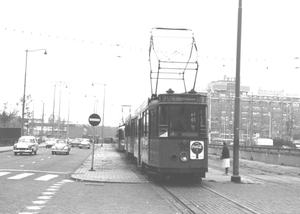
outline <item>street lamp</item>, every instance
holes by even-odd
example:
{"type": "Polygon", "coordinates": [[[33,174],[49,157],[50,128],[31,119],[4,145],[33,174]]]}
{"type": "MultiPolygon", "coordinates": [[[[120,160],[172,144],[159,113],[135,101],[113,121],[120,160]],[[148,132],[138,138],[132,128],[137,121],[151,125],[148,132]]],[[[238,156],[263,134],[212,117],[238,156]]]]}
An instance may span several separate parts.
{"type": "MultiPolygon", "coordinates": [[[[52,123],[52,137],[54,137],[54,130],[55,114],[55,108],[56,92],[56,86],[66,86],[67,89],[67,84],[64,82],[59,82],[54,84],[54,93],[53,106],[52,123]]],[[[60,114],[61,98],[61,89],[60,87],[59,102],[59,107],[58,124],[58,136],[59,138],[60,130],[60,114]]]]}
{"type": "Polygon", "coordinates": [[[46,49],[39,49],[35,50],[25,50],[26,52],[25,68],[24,85],[23,95],[22,106],[22,119],[21,124],[22,122],[21,127],[21,134],[23,137],[24,133],[24,118],[25,104],[26,100],[25,102],[26,92],[26,84],[27,70],[27,66],[28,52],[45,51],[44,53],[45,55],[47,54],[46,49]]]}
{"type": "MultiPolygon", "coordinates": [[[[101,135],[102,139],[102,143],[103,143],[104,139],[104,120],[105,106],[105,90],[106,84],[96,83],[98,82],[93,82],[92,85],[93,86],[96,84],[104,86],[104,90],[103,101],[103,109],[102,124],[102,137],[101,135]]],[[[102,146],[102,144],[100,145],[102,146]]]]}

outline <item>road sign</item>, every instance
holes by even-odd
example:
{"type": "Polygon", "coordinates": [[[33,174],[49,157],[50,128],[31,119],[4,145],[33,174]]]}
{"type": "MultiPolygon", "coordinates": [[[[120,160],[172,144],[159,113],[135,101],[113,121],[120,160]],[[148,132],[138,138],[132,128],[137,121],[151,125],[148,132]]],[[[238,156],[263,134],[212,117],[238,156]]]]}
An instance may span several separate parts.
{"type": "Polygon", "coordinates": [[[99,125],[101,121],[101,119],[99,115],[97,114],[94,114],[90,115],[90,116],[88,120],[89,120],[90,125],[95,126],[99,125]]]}

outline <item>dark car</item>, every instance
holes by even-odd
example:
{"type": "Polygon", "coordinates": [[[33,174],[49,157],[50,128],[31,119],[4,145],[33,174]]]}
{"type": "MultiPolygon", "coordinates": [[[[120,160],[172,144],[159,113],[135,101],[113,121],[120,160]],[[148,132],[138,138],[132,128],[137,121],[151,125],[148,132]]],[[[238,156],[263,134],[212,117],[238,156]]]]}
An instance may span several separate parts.
{"type": "Polygon", "coordinates": [[[104,143],[114,143],[114,138],[110,137],[106,137],[108,138],[104,138],[104,143]]]}

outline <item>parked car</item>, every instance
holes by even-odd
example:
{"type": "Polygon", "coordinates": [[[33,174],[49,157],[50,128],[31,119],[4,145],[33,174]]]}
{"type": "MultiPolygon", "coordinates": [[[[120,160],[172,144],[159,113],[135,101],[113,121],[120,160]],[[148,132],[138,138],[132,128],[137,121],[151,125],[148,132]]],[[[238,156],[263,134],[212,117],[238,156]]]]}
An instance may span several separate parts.
{"type": "Polygon", "coordinates": [[[71,147],[79,146],[79,145],[81,141],[77,138],[75,139],[73,139],[70,143],[71,147]]]}
{"type": "Polygon", "coordinates": [[[23,136],[19,138],[18,142],[14,144],[13,149],[14,155],[17,155],[18,153],[22,154],[24,153],[35,154],[36,156],[38,149],[38,143],[35,137],[33,136],[23,136]]]}
{"type": "Polygon", "coordinates": [[[79,145],[79,147],[80,149],[85,148],[86,148],[90,149],[91,145],[90,140],[88,139],[81,139],[81,141],[79,145]]]}
{"type": "Polygon", "coordinates": [[[62,140],[58,140],[52,147],[52,153],[53,155],[59,153],[67,154],[68,155],[70,153],[71,147],[67,142],[68,141],[62,140]]]}
{"type": "Polygon", "coordinates": [[[51,138],[47,140],[46,143],[46,148],[50,148],[58,141],[56,139],[52,138],[51,138]]]}

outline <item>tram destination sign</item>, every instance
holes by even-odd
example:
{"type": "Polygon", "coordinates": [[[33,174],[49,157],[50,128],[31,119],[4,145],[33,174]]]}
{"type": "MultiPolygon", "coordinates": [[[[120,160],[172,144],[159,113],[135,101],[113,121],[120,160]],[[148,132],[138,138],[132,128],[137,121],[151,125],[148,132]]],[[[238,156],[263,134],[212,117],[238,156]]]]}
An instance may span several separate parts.
{"type": "Polygon", "coordinates": [[[159,101],[162,102],[172,102],[189,103],[201,103],[206,104],[207,100],[206,101],[206,96],[200,95],[182,95],[172,94],[168,94],[166,95],[160,95],[159,97],[159,101]]]}

